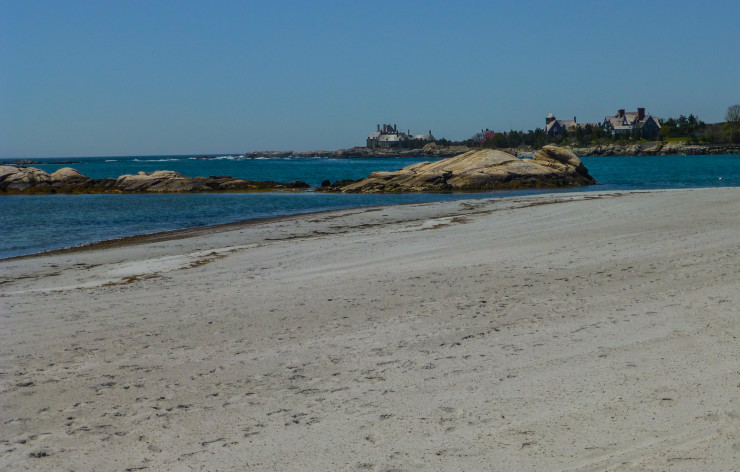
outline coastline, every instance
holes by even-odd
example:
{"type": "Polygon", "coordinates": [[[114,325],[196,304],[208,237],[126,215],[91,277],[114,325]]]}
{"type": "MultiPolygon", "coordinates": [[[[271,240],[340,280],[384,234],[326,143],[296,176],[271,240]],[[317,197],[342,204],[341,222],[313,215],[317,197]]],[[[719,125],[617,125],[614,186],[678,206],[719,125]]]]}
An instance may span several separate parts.
{"type": "MultiPolygon", "coordinates": [[[[693,144],[678,141],[666,142],[656,142],[622,143],[612,143],[596,145],[578,146],[569,145],[565,146],[580,157],[589,156],[694,155],[740,154],[740,144],[693,144]]],[[[416,149],[398,149],[394,148],[384,149],[372,149],[360,147],[330,151],[255,151],[242,154],[247,158],[257,158],[261,157],[274,158],[317,157],[342,158],[418,157],[441,158],[453,157],[467,151],[478,149],[466,146],[435,146],[416,149]]],[[[514,148],[500,148],[499,150],[510,153],[519,157],[531,157],[537,149],[530,146],[522,146],[514,148]]]]}
{"type": "Polygon", "coordinates": [[[94,469],[98,470],[250,467],[257,470],[416,469],[484,469],[494,463],[507,470],[669,469],[679,464],[692,470],[731,470],[736,459],[738,402],[737,342],[740,271],[740,188],[620,192],[599,191],[340,210],[174,232],[150,239],[1,261],[0,310],[5,318],[0,336],[0,372],[1,469],[94,469]]]}
{"type": "MultiPolygon", "coordinates": [[[[691,144],[687,142],[679,141],[661,142],[655,142],[621,143],[614,143],[580,146],[568,145],[564,146],[580,157],[589,156],[690,155],[705,155],[740,154],[740,144],[720,144],[716,143],[700,144],[691,144]]],[[[274,158],[317,157],[342,158],[422,157],[437,158],[453,157],[464,152],[479,149],[467,146],[439,146],[435,145],[417,149],[378,148],[374,149],[359,147],[329,151],[255,151],[242,154],[247,158],[257,158],[261,157],[274,158]]],[[[531,157],[537,149],[530,146],[522,146],[514,148],[497,148],[502,151],[507,152],[519,157],[531,157]]]]}
{"type": "MultiPolygon", "coordinates": [[[[445,158],[452,157],[468,151],[480,149],[463,145],[443,146],[434,145],[423,148],[413,149],[355,147],[335,150],[291,151],[251,151],[240,154],[232,154],[232,156],[250,159],[263,158],[286,158],[321,157],[343,159],[364,158],[412,157],[445,158]]],[[[580,157],[589,156],[626,156],[649,155],[701,155],[740,154],[740,144],[693,144],[677,141],[663,143],[657,141],[653,142],[627,143],[614,143],[580,146],[569,145],[565,146],[580,157]]],[[[75,164],[80,162],[78,158],[72,160],[50,157],[33,159],[18,159],[8,158],[0,159],[0,165],[27,166],[45,164],[75,164]]],[[[529,145],[513,148],[496,148],[524,158],[537,150],[529,145]]],[[[193,158],[207,160],[221,158],[223,153],[209,155],[189,155],[193,158]]]]}
{"type": "Polygon", "coordinates": [[[580,156],[629,156],[682,155],[707,155],[740,154],[740,144],[689,144],[685,142],[659,142],[650,142],[630,144],[610,144],[578,147],[576,146],[568,146],[574,153],[580,156]]]}

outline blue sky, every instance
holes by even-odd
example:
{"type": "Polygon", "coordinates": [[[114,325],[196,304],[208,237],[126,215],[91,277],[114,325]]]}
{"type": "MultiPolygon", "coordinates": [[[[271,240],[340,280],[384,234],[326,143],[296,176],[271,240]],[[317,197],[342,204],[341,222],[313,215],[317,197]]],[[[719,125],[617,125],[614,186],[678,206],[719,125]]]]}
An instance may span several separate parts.
{"type": "Polygon", "coordinates": [[[579,2],[403,1],[387,2],[269,1],[0,1],[0,157],[89,156],[163,154],[232,153],[256,150],[298,150],[333,149],[364,145],[364,138],[380,123],[393,123],[416,134],[431,129],[437,138],[466,139],[484,127],[498,130],[543,128],[546,113],[583,122],[600,120],[620,108],[633,110],[640,106],[661,117],[693,113],[706,122],[722,121],[727,107],[740,101],[740,2],[721,1],[579,2]]]}

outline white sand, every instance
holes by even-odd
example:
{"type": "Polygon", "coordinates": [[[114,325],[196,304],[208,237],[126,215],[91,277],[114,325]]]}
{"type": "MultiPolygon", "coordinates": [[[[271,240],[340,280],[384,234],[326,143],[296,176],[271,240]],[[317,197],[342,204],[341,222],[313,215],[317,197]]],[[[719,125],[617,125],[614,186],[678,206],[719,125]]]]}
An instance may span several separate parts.
{"type": "Polygon", "coordinates": [[[379,470],[711,470],[738,470],[740,378],[740,188],[652,192],[567,194],[340,211],[194,232],[184,238],[0,262],[0,470],[379,470]]]}

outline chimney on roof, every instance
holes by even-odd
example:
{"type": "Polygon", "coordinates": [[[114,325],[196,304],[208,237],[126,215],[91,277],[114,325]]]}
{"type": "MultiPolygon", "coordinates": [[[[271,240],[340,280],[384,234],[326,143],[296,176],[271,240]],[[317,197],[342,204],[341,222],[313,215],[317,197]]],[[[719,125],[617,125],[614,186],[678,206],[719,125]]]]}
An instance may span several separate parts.
{"type": "Polygon", "coordinates": [[[617,115],[619,118],[623,117],[625,113],[625,109],[619,109],[617,115]]]}
{"type": "Polygon", "coordinates": [[[573,120],[575,124],[577,122],[576,117],[575,115],[573,120]]]}
{"type": "Polygon", "coordinates": [[[397,125],[395,124],[394,123],[393,128],[394,133],[397,133],[397,125]]]}
{"type": "Polygon", "coordinates": [[[381,125],[377,124],[377,132],[380,132],[380,126],[381,125]]]}
{"type": "Polygon", "coordinates": [[[638,116],[638,120],[643,120],[645,116],[645,108],[637,108],[638,116]]]}

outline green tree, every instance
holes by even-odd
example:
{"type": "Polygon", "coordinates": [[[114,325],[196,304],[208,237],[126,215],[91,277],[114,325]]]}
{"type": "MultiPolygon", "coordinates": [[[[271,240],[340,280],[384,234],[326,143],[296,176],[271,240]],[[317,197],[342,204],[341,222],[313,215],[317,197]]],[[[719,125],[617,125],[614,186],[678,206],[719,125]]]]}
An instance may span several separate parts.
{"type": "Polygon", "coordinates": [[[497,133],[493,138],[493,143],[494,147],[498,148],[509,147],[508,139],[506,135],[502,133],[497,133]]]}
{"type": "Polygon", "coordinates": [[[737,126],[740,125],[740,104],[736,104],[728,107],[725,117],[725,122],[733,124],[737,126]]]}
{"type": "Polygon", "coordinates": [[[519,146],[523,143],[524,139],[524,134],[525,133],[512,130],[509,133],[508,138],[508,142],[510,147],[515,147],[519,146]]]}
{"type": "Polygon", "coordinates": [[[735,143],[740,143],[740,104],[729,106],[725,116],[725,124],[724,124],[726,136],[729,141],[735,143]]]}
{"type": "Polygon", "coordinates": [[[580,144],[583,143],[584,137],[584,133],[583,129],[579,126],[576,126],[575,131],[575,138],[576,142],[580,144]]]}

